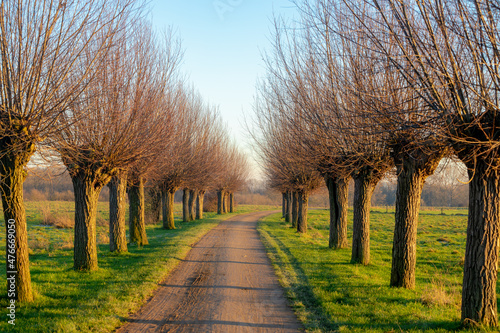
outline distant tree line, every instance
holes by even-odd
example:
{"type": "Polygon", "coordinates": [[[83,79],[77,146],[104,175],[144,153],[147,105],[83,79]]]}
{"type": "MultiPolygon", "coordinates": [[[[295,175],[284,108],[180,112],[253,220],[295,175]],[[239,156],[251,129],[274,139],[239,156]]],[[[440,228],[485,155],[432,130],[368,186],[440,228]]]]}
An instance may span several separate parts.
{"type": "MultiPolygon", "coordinates": [[[[468,192],[468,221],[462,295],[462,320],[465,325],[498,326],[497,294],[496,290],[500,229],[500,190],[499,113],[500,56],[498,20],[500,16],[500,4],[495,0],[478,1],[350,0],[319,0],[315,1],[295,1],[301,17],[292,23],[276,18],[273,49],[266,55],[267,76],[261,80],[255,107],[255,142],[270,186],[282,193],[283,215],[299,232],[306,233],[308,197],[323,181],[329,191],[330,211],[330,248],[339,249],[348,247],[347,232],[348,182],[354,181],[352,250],[351,263],[370,264],[370,208],[375,188],[388,173],[396,175],[395,218],[390,285],[396,287],[415,288],[415,275],[418,213],[421,205],[424,184],[436,170],[443,158],[460,160],[466,167],[468,192]]],[[[441,179],[447,194],[441,196],[443,203],[452,201],[455,188],[441,179]]],[[[436,200],[424,192],[427,205],[436,200]]],[[[390,182],[381,191],[388,190],[390,182]]]]}

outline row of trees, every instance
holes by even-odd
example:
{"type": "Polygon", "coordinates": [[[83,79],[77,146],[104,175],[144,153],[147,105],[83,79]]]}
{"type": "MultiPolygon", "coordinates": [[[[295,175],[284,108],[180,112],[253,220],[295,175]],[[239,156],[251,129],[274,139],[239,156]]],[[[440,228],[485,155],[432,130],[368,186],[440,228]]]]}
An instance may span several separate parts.
{"type": "MultiPolygon", "coordinates": [[[[307,195],[324,179],[330,194],[330,248],[343,248],[347,246],[347,185],[350,178],[355,182],[352,251],[352,262],[366,264],[370,261],[369,236],[370,199],[376,185],[388,171],[395,170],[397,179],[395,226],[392,256],[391,286],[413,288],[415,283],[417,222],[423,183],[434,171],[443,157],[456,156],[467,166],[469,178],[469,210],[462,298],[462,319],[465,324],[480,323],[490,326],[497,326],[496,281],[497,277],[500,200],[499,192],[498,117],[499,50],[498,45],[499,31],[496,23],[500,13],[499,2],[492,0],[483,1],[343,0],[319,0],[296,2],[302,19],[295,25],[276,19],[274,51],[267,55],[268,76],[262,82],[256,107],[259,132],[255,137],[271,186],[282,192],[285,204],[284,215],[289,216],[290,205],[294,222],[294,206],[307,206],[307,195]]],[[[305,218],[298,213],[297,225],[300,232],[306,232],[305,218]]]]}
{"type": "MultiPolygon", "coordinates": [[[[163,223],[166,230],[175,228],[173,216],[173,195],[179,187],[191,194],[191,208],[195,200],[201,208],[206,189],[216,189],[229,193],[236,192],[246,179],[244,158],[230,140],[216,109],[204,102],[194,89],[186,85],[179,69],[182,56],[180,44],[170,32],[156,33],[145,17],[145,4],[139,0],[115,0],[29,1],[1,1],[0,30],[1,81],[0,88],[0,186],[5,221],[14,220],[16,228],[15,249],[15,263],[16,279],[16,296],[19,301],[33,301],[29,265],[26,218],[24,209],[22,185],[26,175],[26,166],[37,151],[36,160],[44,159],[64,164],[72,180],[75,200],[74,270],[91,271],[98,269],[96,238],[96,217],[98,196],[103,187],[108,185],[110,194],[110,250],[114,252],[127,251],[125,204],[127,192],[129,201],[129,243],[148,245],[144,216],[144,187],[160,194],[156,206],[163,202],[163,223]]],[[[200,208],[195,218],[202,218],[200,208]]]]}

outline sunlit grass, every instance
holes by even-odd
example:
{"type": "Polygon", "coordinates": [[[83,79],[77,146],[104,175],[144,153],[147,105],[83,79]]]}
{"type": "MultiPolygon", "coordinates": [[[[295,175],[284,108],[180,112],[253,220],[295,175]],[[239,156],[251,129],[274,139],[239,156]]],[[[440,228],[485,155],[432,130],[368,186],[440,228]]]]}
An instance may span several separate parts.
{"type": "MultiPolygon", "coordinates": [[[[367,266],[350,264],[351,249],[334,250],[328,249],[328,210],[311,211],[309,217],[309,233],[301,236],[280,219],[280,214],[269,216],[260,223],[259,229],[274,265],[296,312],[309,332],[447,332],[460,330],[460,309],[467,217],[464,210],[445,210],[441,216],[441,210],[423,211],[419,218],[417,253],[416,290],[408,290],[389,287],[391,266],[392,236],[394,225],[394,210],[382,208],[371,210],[371,264],[367,266]]],[[[348,238],[352,240],[352,229],[350,225],[348,238]]]]}
{"type": "MultiPolygon", "coordinates": [[[[26,206],[30,249],[30,268],[35,298],[35,303],[22,305],[17,309],[15,326],[8,325],[6,316],[0,322],[0,332],[62,332],[111,332],[133,312],[139,309],[169,272],[185,257],[191,248],[202,236],[219,223],[221,219],[225,219],[237,214],[251,211],[275,209],[274,207],[258,206],[240,206],[237,213],[221,217],[213,213],[205,213],[205,218],[199,221],[186,223],[180,221],[181,209],[180,205],[176,205],[176,230],[164,230],[158,225],[147,225],[149,245],[143,247],[129,246],[129,252],[119,255],[110,253],[107,238],[108,203],[99,203],[98,212],[98,251],[99,271],[91,273],[78,273],[73,270],[73,229],[59,229],[42,225],[44,208],[49,204],[52,214],[73,216],[73,202],[27,202],[26,206]]],[[[5,309],[7,305],[6,292],[6,283],[0,283],[0,307],[5,309]]],[[[5,254],[0,262],[0,276],[5,276],[5,254]]],[[[5,244],[5,234],[0,234],[0,241],[5,244]]],[[[5,226],[2,219],[1,224],[5,226]]]]}

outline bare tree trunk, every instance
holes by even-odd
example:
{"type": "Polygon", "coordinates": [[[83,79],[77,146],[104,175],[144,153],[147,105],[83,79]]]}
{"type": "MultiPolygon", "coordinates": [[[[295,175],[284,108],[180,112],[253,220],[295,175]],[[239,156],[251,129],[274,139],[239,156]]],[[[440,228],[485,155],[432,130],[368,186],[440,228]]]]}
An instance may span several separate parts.
{"type": "Polygon", "coordinates": [[[172,230],[175,229],[174,210],[174,197],[176,190],[177,189],[165,189],[162,191],[163,211],[163,228],[168,230],[172,230]]]}
{"type": "Polygon", "coordinates": [[[286,192],[282,192],[282,218],[285,218],[286,214],[286,207],[287,203],[286,196],[286,192]]]}
{"type": "Polygon", "coordinates": [[[217,205],[217,214],[221,215],[222,213],[223,215],[223,192],[221,191],[217,191],[217,196],[218,200],[217,205]]]}
{"type": "Polygon", "coordinates": [[[223,194],[223,199],[222,206],[223,204],[222,208],[223,214],[226,214],[228,212],[227,205],[227,192],[224,191],[223,194]]]}
{"type": "Polygon", "coordinates": [[[109,226],[110,250],[112,252],[127,252],[126,227],[126,221],[125,217],[126,207],[127,171],[122,171],[112,178],[108,185],[109,189],[109,210],[110,208],[109,217],[110,215],[109,226]]]}
{"type": "Polygon", "coordinates": [[[289,223],[290,221],[291,223],[292,209],[292,195],[291,191],[287,191],[286,194],[286,203],[287,201],[285,216],[285,221],[289,223]]]}
{"type": "MultiPolygon", "coordinates": [[[[444,153],[430,154],[414,151],[410,156],[399,154],[394,154],[394,159],[398,175],[396,201],[395,224],[392,255],[391,286],[412,289],[415,287],[415,279],[416,257],[418,217],[421,199],[422,189],[426,178],[434,172],[438,165],[444,153]]],[[[393,150],[398,153],[398,148],[393,150]]]]}
{"type": "Polygon", "coordinates": [[[298,202],[298,193],[295,191],[293,191],[292,194],[292,228],[297,228],[298,220],[299,203],[298,202]]]}
{"type": "Polygon", "coordinates": [[[189,202],[188,200],[189,208],[189,221],[194,221],[196,216],[196,200],[198,196],[198,190],[189,190],[189,202]]]}
{"type": "Polygon", "coordinates": [[[353,205],[353,239],[351,263],[360,263],[364,265],[368,265],[370,261],[370,222],[369,220],[371,204],[371,197],[379,178],[375,179],[372,170],[367,168],[357,173],[354,175],[355,187],[353,205]]]}
{"type": "Polygon", "coordinates": [[[500,172],[490,165],[489,161],[477,159],[473,166],[468,164],[470,181],[469,188],[469,210],[462,295],[462,321],[466,324],[477,322],[489,326],[498,326],[496,289],[498,265],[500,206],[500,172]]]}
{"type": "Polygon", "coordinates": [[[74,253],[74,269],[78,271],[92,271],[98,269],[96,234],[96,228],[97,206],[99,194],[102,188],[103,182],[96,179],[96,177],[81,172],[72,175],[72,180],[74,188],[75,202],[74,253]]]}
{"type": "MultiPolygon", "coordinates": [[[[1,194],[6,230],[6,266],[7,278],[11,279],[14,275],[15,285],[15,298],[20,302],[33,302],[33,297],[29,265],[28,240],[26,217],[23,196],[23,185],[26,175],[25,167],[34,151],[34,144],[31,148],[24,151],[16,151],[2,152],[3,156],[0,160],[0,182],[1,194]],[[16,259],[12,262],[12,256],[16,259]]],[[[6,138],[0,141],[3,145],[6,138]]]]}
{"type": "Polygon", "coordinates": [[[229,193],[229,211],[230,213],[234,213],[234,193],[229,193]]]}
{"type": "Polygon", "coordinates": [[[189,222],[190,209],[189,208],[189,190],[188,188],[184,188],[183,191],[183,195],[182,199],[183,199],[182,203],[183,213],[183,222],[189,222]]]}
{"type": "Polygon", "coordinates": [[[347,235],[348,190],[348,177],[337,177],[326,175],[325,179],[329,192],[330,212],[329,247],[331,248],[338,249],[347,248],[348,244],[347,235]]]}
{"type": "Polygon", "coordinates": [[[156,224],[160,223],[161,217],[160,219],[162,207],[162,192],[157,188],[152,188],[151,190],[150,188],[151,204],[151,213],[154,224],[156,224]]]}
{"type": "Polygon", "coordinates": [[[297,231],[300,233],[307,233],[307,221],[308,205],[309,193],[305,191],[299,191],[298,193],[297,191],[298,201],[298,212],[297,227],[297,231]]]}
{"type": "Polygon", "coordinates": [[[131,185],[129,189],[129,231],[130,243],[137,243],[138,246],[148,245],[145,223],[144,182],[142,177],[138,177],[137,182],[131,185]]]}
{"type": "Polygon", "coordinates": [[[198,193],[196,200],[196,219],[203,219],[203,208],[205,191],[204,190],[200,190],[198,193]]]}

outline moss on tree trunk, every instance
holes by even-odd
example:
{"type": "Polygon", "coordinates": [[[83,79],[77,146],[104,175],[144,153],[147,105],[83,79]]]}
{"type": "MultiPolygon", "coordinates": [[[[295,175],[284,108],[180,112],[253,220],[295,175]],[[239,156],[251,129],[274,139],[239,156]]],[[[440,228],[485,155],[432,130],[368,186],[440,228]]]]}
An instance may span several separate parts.
{"type": "Polygon", "coordinates": [[[462,295],[462,320],[465,324],[480,323],[489,326],[498,326],[497,309],[497,298],[496,291],[498,264],[500,207],[500,172],[493,167],[488,161],[478,159],[473,163],[468,163],[470,180],[469,189],[469,209],[462,295]]]}
{"type": "Polygon", "coordinates": [[[176,228],[175,226],[174,213],[174,197],[176,190],[177,189],[166,189],[162,191],[163,211],[163,228],[168,230],[172,230],[176,228]]]}
{"type": "Polygon", "coordinates": [[[127,252],[126,227],[126,218],[125,220],[126,207],[127,172],[123,171],[114,176],[108,184],[109,190],[109,217],[110,215],[109,224],[110,252],[127,252]]]}
{"type": "Polygon", "coordinates": [[[148,243],[145,225],[145,212],[144,189],[144,180],[140,175],[131,185],[129,189],[129,233],[130,243],[135,243],[140,246],[148,245],[148,243]]]}
{"type": "MultiPolygon", "coordinates": [[[[16,271],[15,278],[15,285],[16,299],[20,302],[33,302],[33,297],[29,265],[28,242],[28,238],[26,218],[23,196],[23,183],[27,174],[24,169],[34,151],[34,146],[28,145],[28,149],[24,151],[2,151],[3,156],[0,160],[1,194],[6,231],[7,249],[6,263],[7,279],[12,276],[8,272],[16,271]],[[9,262],[9,255],[13,255],[9,250],[9,230],[13,229],[12,224],[15,228],[14,247],[14,254],[16,258],[13,268],[11,267],[12,261],[9,262]]],[[[0,143],[5,144],[5,137],[0,143]]]]}

